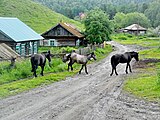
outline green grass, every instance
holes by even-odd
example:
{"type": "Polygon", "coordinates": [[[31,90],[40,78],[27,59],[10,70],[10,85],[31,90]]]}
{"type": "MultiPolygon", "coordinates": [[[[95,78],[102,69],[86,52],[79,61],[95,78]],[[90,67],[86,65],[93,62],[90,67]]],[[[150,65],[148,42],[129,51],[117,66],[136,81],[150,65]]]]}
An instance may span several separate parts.
{"type": "Polygon", "coordinates": [[[53,74],[48,74],[42,77],[41,75],[41,77],[26,79],[27,80],[23,80],[12,82],[8,84],[0,85],[0,98],[3,98],[8,96],[17,94],[24,91],[32,89],[38,86],[41,86],[50,84],[54,82],[58,82],[57,81],[65,79],[65,78],[73,75],[77,72],[75,71],[73,72],[60,72],[55,74],[51,73],[53,74]]]}
{"type": "Polygon", "coordinates": [[[138,36],[127,34],[114,34],[111,36],[112,40],[114,40],[122,44],[131,45],[137,45],[145,47],[159,47],[160,45],[160,38],[156,38],[155,40],[155,38],[151,38],[144,36],[138,36]]]}
{"type": "Polygon", "coordinates": [[[150,58],[160,59],[160,48],[154,48],[152,49],[145,50],[138,52],[140,53],[140,57],[141,59],[150,58]]]}
{"type": "Polygon", "coordinates": [[[40,33],[42,33],[46,31],[52,27],[54,26],[61,21],[71,23],[75,25],[80,29],[83,30],[84,28],[84,27],[81,23],[74,20],[68,18],[61,14],[55,12],[49,9],[48,8],[41,5],[30,0],[0,0],[0,16],[3,17],[16,17],[18,18],[29,26],[37,32],[40,33]]]}
{"type": "MultiPolygon", "coordinates": [[[[0,63],[0,98],[3,98],[8,96],[17,94],[24,91],[38,87],[38,86],[47,85],[57,81],[62,80],[69,76],[72,76],[78,72],[81,66],[81,65],[75,63],[73,66],[74,70],[73,72],[68,72],[67,69],[67,64],[62,62],[63,61],[59,58],[53,58],[52,61],[52,67],[50,68],[47,61],[44,71],[44,76],[40,76],[40,71],[41,71],[40,67],[38,67],[37,74],[39,75],[37,78],[33,78],[32,76],[33,76],[31,72],[31,67],[29,59],[28,59],[21,61],[17,61],[16,63],[16,67],[14,68],[10,68],[9,65],[11,63],[7,62],[3,62],[1,65],[0,63]]],[[[98,61],[103,58],[107,56],[112,50],[110,45],[108,45],[103,49],[98,48],[95,52],[98,61]]],[[[66,49],[68,49],[67,47],[66,49]]],[[[90,61],[89,63],[91,63],[90,61]]]]}
{"type": "Polygon", "coordinates": [[[124,90],[125,90],[141,98],[146,99],[150,101],[159,101],[160,103],[160,83],[158,79],[156,68],[156,66],[159,64],[160,66],[160,63],[157,64],[154,64],[154,66],[142,69],[140,69],[138,70],[142,72],[141,73],[135,76],[132,76],[128,78],[124,86],[124,90]]]}

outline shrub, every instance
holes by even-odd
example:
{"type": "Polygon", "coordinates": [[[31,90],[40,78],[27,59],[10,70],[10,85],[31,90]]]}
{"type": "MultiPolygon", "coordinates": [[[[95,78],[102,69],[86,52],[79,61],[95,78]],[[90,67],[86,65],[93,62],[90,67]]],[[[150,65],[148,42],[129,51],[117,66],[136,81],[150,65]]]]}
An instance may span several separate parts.
{"type": "Polygon", "coordinates": [[[119,36],[118,39],[123,40],[127,40],[127,37],[125,36],[119,36]]]}

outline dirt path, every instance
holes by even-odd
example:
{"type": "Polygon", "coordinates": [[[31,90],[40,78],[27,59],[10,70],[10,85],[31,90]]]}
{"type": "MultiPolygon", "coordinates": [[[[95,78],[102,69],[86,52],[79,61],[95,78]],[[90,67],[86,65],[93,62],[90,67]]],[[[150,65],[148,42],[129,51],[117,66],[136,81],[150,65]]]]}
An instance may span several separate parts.
{"type": "Polygon", "coordinates": [[[70,77],[63,81],[58,82],[45,87],[41,87],[24,93],[1,100],[0,101],[0,120],[118,120],[116,119],[123,120],[156,120],[160,119],[160,108],[157,103],[152,103],[137,99],[133,97],[122,92],[122,88],[124,80],[124,76],[126,76],[124,69],[125,65],[122,64],[118,66],[117,72],[119,73],[119,77],[114,75],[111,78],[109,75],[111,71],[110,58],[113,54],[127,51],[128,49],[127,47],[120,45],[114,42],[110,42],[119,49],[113,52],[107,57],[101,61],[93,64],[89,65],[88,66],[89,75],[85,75],[84,70],[81,75],[78,74],[73,77],[70,77]]]}

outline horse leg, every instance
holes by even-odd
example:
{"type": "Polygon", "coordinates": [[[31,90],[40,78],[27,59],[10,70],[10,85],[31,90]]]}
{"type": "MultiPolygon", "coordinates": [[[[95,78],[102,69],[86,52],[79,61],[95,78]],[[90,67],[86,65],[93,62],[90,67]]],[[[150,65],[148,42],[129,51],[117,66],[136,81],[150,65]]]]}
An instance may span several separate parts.
{"type": "Polygon", "coordinates": [[[112,71],[110,75],[111,77],[113,75],[114,69],[112,66],[112,71]]]}
{"type": "Polygon", "coordinates": [[[127,62],[126,70],[126,74],[128,74],[128,70],[127,72],[129,64],[127,62]]]}
{"type": "Polygon", "coordinates": [[[82,70],[84,65],[83,64],[79,72],[80,75],[81,73],[81,71],[82,70]]]}
{"type": "Polygon", "coordinates": [[[130,64],[129,65],[129,69],[131,73],[132,73],[132,72],[130,64]]]}
{"type": "Polygon", "coordinates": [[[44,69],[44,65],[42,65],[41,68],[41,75],[44,76],[43,73],[44,69]]]}
{"type": "Polygon", "coordinates": [[[71,71],[73,71],[73,68],[71,64],[71,71]]]}
{"type": "Polygon", "coordinates": [[[68,63],[68,70],[69,72],[69,67],[70,65],[68,63]]]}
{"type": "Polygon", "coordinates": [[[37,67],[38,66],[34,65],[34,76],[37,77],[36,71],[37,67]]]}
{"type": "Polygon", "coordinates": [[[32,68],[31,72],[34,72],[34,65],[32,63],[32,68]]]}
{"type": "Polygon", "coordinates": [[[71,71],[73,71],[73,67],[72,66],[73,64],[71,60],[68,64],[68,70],[69,72],[69,67],[71,67],[71,71]]]}
{"type": "Polygon", "coordinates": [[[71,67],[71,62],[69,62],[68,65],[68,72],[69,70],[70,65],[71,67]]]}
{"type": "Polygon", "coordinates": [[[87,66],[85,64],[85,70],[86,74],[88,74],[87,70],[87,66]]]}
{"type": "Polygon", "coordinates": [[[116,68],[115,66],[115,74],[118,75],[116,68]]]}
{"type": "Polygon", "coordinates": [[[111,76],[112,76],[114,71],[115,71],[115,74],[118,75],[117,71],[116,70],[116,65],[112,64],[112,71],[110,75],[111,76]]]}

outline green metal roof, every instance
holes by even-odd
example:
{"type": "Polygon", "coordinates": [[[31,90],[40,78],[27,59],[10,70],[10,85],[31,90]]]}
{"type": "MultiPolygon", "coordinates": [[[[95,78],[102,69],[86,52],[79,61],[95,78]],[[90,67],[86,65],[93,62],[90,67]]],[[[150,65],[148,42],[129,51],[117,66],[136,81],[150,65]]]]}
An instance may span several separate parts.
{"type": "Polygon", "coordinates": [[[37,33],[21,21],[17,18],[12,18],[0,17],[0,33],[6,36],[6,37],[11,39],[11,41],[19,42],[28,41],[38,40],[45,39],[37,33]]]}

